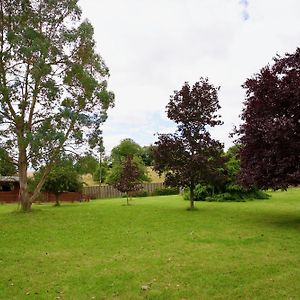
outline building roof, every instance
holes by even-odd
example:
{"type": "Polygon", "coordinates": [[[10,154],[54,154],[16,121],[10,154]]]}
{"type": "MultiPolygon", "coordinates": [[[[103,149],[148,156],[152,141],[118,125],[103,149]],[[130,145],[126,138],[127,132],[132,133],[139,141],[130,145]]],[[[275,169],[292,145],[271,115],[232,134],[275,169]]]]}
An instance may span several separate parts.
{"type": "Polygon", "coordinates": [[[19,182],[19,177],[17,176],[0,176],[0,182],[19,182]]]}

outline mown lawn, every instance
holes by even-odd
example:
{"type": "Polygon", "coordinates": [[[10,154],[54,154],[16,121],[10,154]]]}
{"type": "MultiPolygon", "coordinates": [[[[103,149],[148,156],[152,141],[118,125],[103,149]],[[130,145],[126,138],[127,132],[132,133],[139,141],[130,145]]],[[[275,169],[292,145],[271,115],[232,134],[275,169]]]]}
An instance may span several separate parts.
{"type": "Polygon", "coordinates": [[[66,204],[58,208],[47,205],[35,205],[33,213],[27,214],[15,213],[16,205],[0,205],[0,299],[296,299],[300,299],[300,189],[292,189],[287,192],[274,192],[269,200],[252,201],[244,203],[197,203],[198,211],[186,211],[188,204],[178,196],[152,197],[132,200],[132,206],[123,206],[125,199],[102,200],[88,203],[66,204]]]}

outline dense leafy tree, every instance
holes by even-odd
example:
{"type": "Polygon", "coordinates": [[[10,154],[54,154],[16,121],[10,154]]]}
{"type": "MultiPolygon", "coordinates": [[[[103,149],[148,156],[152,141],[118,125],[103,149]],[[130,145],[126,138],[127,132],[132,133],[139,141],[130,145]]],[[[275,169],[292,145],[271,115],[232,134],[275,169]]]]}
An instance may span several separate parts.
{"type": "Polygon", "coordinates": [[[227,182],[230,184],[236,184],[237,182],[237,176],[240,171],[240,162],[239,155],[240,147],[239,145],[235,145],[231,147],[230,147],[225,154],[226,159],[225,166],[227,178],[227,182]]]}
{"type": "Polygon", "coordinates": [[[238,141],[241,145],[240,157],[241,159],[241,169],[240,180],[242,184],[248,187],[269,188],[277,189],[280,188],[286,188],[290,185],[298,185],[300,182],[300,48],[298,48],[294,54],[287,54],[283,57],[277,56],[274,60],[274,64],[262,68],[258,74],[247,80],[243,86],[246,90],[245,108],[243,109],[242,116],[243,123],[237,131],[239,137],[238,141]]]}
{"type": "Polygon", "coordinates": [[[180,91],[175,91],[167,106],[167,113],[169,118],[177,123],[177,132],[173,134],[160,134],[154,150],[155,169],[161,173],[166,171],[166,184],[173,186],[189,187],[190,191],[190,208],[194,209],[194,191],[196,184],[201,183],[209,184],[221,179],[220,168],[222,168],[224,163],[223,158],[223,146],[217,141],[211,138],[208,128],[223,124],[219,119],[220,117],[216,112],[220,108],[218,100],[218,88],[209,83],[207,78],[202,78],[191,87],[186,82],[180,91]]]}
{"type": "Polygon", "coordinates": [[[126,193],[127,199],[127,206],[129,203],[129,196],[131,192],[135,191],[140,189],[142,182],[148,180],[146,173],[146,169],[140,158],[136,156],[131,155],[127,155],[122,157],[120,163],[114,164],[110,173],[108,177],[107,182],[112,185],[121,192],[126,193]]]}
{"type": "Polygon", "coordinates": [[[146,166],[152,166],[153,164],[153,154],[154,146],[152,145],[148,146],[145,146],[141,148],[141,157],[143,161],[146,166]]]}
{"type": "MultiPolygon", "coordinates": [[[[71,160],[66,159],[58,162],[52,169],[47,177],[41,191],[49,192],[55,194],[56,198],[56,206],[60,206],[59,199],[59,195],[64,192],[78,192],[82,190],[83,184],[78,173],[77,173],[76,169],[73,165],[71,160]]],[[[43,168],[34,175],[33,188],[39,182],[41,177],[43,173],[43,168]]]]}
{"type": "Polygon", "coordinates": [[[78,173],[82,175],[85,174],[94,174],[99,164],[96,158],[92,155],[86,155],[79,158],[76,163],[76,169],[78,173]]]}
{"type": "Polygon", "coordinates": [[[104,182],[106,182],[107,177],[109,173],[110,168],[109,163],[110,162],[106,159],[104,159],[101,164],[101,167],[99,163],[98,165],[95,172],[93,174],[93,180],[97,182],[100,182],[100,184],[104,182]]]}
{"type": "Polygon", "coordinates": [[[122,159],[123,158],[129,155],[130,156],[141,156],[142,152],[141,146],[136,143],[136,142],[129,138],[122,140],[119,145],[113,148],[111,152],[111,158],[113,163],[116,162],[120,162],[122,159]]]}
{"type": "Polygon", "coordinates": [[[0,176],[10,176],[15,175],[17,171],[16,168],[16,167],[12,160],[9,156],[6,150],[2,148],[0,148],[0,176]]]}
{"type": "Polygon", "coordinates": [[[80,22],[81,11],[77,4],[78,0],[61,0],[53,1],[31,0],[1,0],[0,5],[0,127],[1,144],[18,163],[18,169],[20,180],[20,193],[21,207],[24,212],[30,210],[31,204],[37,197],[46,178],[58,157],[61,150],[76,145],[89,142],[90,146],[96,146],[101,132],[100,127],[107,117],[106,112],[113,102],[113,94],[106,89],[108,73],[108,69],[102,59],[95,51],[95,42],[93,38],[93,27],[87,20],[80,22]],[[32,196],[29,197],[27,185],[27,171],[29,164],[36,169],[43,165],[43,175],[32,196]]]}

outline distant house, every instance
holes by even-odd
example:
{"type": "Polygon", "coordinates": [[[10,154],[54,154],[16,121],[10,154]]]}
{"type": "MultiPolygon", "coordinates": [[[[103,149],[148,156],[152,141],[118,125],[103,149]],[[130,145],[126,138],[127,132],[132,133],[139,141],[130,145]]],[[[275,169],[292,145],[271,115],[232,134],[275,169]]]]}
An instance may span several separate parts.
{"type": "Polygon", "coordinates": [[[19,178],[18,176],[0,176],[0,202],[12,203],[13,202],[18,202],[19,198],[19,193],[20,189],[19,178]]]}

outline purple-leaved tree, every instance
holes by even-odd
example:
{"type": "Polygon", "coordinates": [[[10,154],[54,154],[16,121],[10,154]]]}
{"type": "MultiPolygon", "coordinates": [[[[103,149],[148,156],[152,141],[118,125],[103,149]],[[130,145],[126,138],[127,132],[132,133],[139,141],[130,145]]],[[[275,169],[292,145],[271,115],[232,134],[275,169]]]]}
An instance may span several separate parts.
{"type": "Polygon", "coordinates": [[[180,91],[175,91],[166,107],[168,118],[174,121],[177,125],[177,131],[173,134],[160,134],[154,148],[154,168],[161,173],[166,173],[166,183],[171,186],[186,187],[190,188],[190,209],[194,209],[194,191],[196,184],[201,183],[216,185],[223,180],[221,169],[224,165],[223,146],[220,142],[213,139],[209,132],[209,128],[222,124],[220,117],[217,112],[220,108],[218,100],[218,92],[219,88],[210,84],[207,78],[201,78],[192,87],[187,83],[184,84],[180,91]]]}
{"type": "Polygon", "coordinates": [[[277,56],[274,60],[274,64],[262,68],[258,74],[247,80],[243,86],[246,90],[246,95],[245,106],[242,113],[242,117],[243,123],[235,133],[238,135],[238,141],[242,146],[240,151],[241,165],[240,182],[246,187],[271,188],[276,189],[280,188],[284,189],[291,185],[299,185],[300,181],[300,48],[298,48],[294,54],[287,54],[283,57],[277,56]]]}

